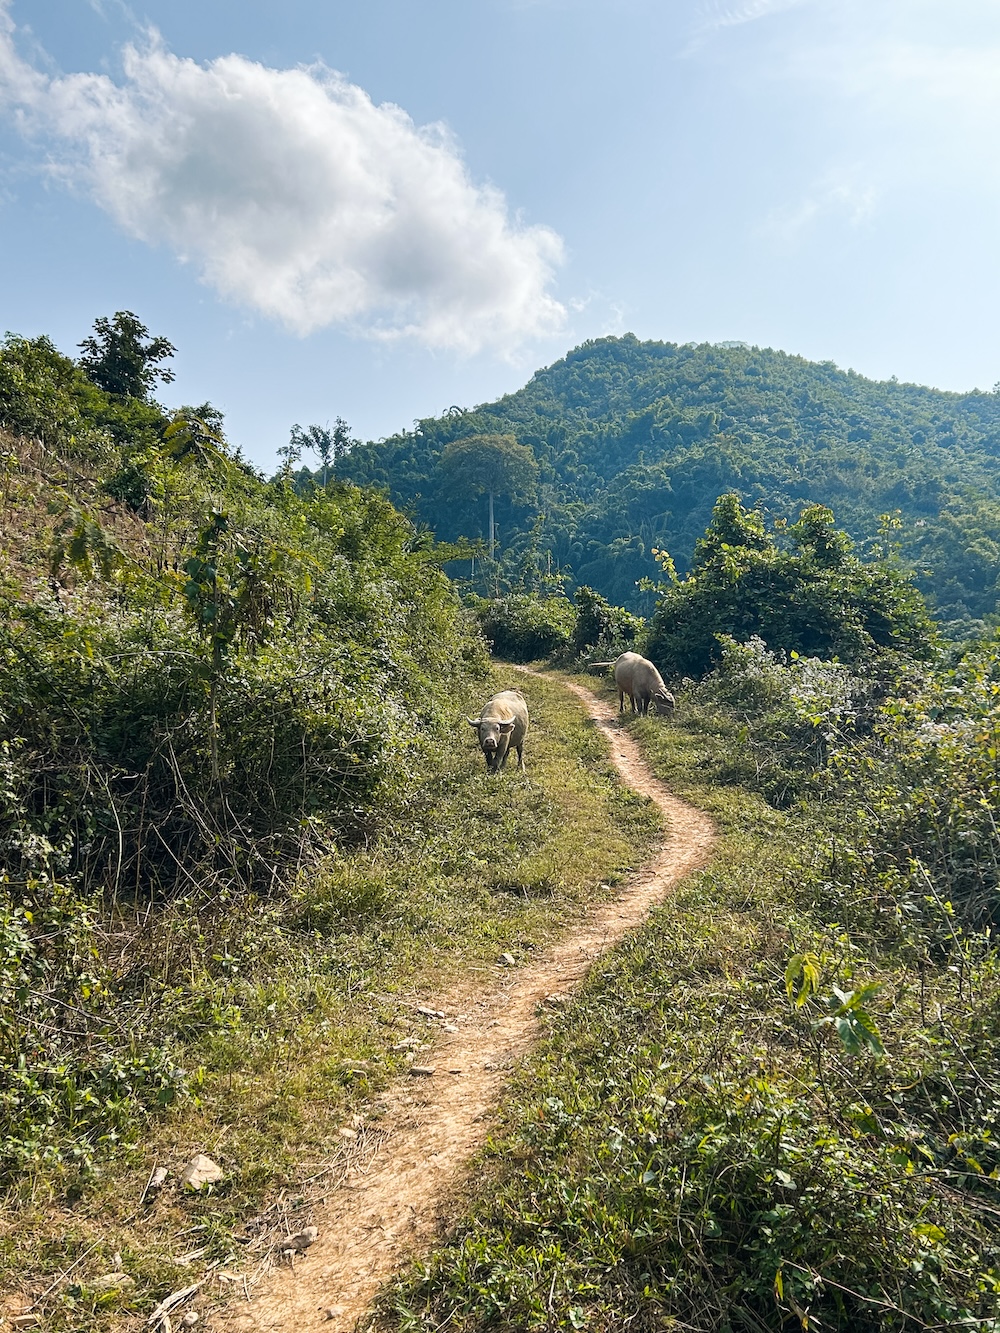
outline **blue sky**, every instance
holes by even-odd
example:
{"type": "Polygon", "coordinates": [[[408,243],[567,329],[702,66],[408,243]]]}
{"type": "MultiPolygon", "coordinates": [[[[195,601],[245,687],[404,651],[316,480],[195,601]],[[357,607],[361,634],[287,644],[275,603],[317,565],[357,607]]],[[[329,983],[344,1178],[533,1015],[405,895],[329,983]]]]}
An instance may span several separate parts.
{"type": "Polygon", "coordinates": [[[493,399],[585,338],[623,332],[676,341],[740,339],[942,388],[989,388],[1000,379],[1000,175],[1000,6],[987,0],[364,0],[0,0],[0,328],[50,336],[70,354],[97,316],[127,308],[178,346],[169,403],[211,401],[225,411],[230,434],[260,466],[270,467],[291,426],[345,417],[359,436],[379,437],[449,407],[493,399]]]}

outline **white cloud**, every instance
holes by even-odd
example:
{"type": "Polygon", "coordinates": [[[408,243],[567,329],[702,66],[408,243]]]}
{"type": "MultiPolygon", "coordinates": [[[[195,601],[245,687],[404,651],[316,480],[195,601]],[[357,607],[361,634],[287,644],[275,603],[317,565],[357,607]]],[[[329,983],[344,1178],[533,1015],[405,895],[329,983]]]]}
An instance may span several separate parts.
{"type": "Polygon", "coordinates": [[[697,12],[697,31],[708,32],[727,27],[742,25],[800,5],[805,0],[701,0],[697,12]]]}
{"type": "Polygon", "coordinates": [[[49,166],[61,179],[85,191],[129,234],[151,244],[166,244],[224,297],[262,312],[303,335],[335,322],[383,338],[411,337],[430,347],[474,352],[486,346],[508,354],[521,342],[558,331],[566,314],[549,290],[563,247],[555,231],[511,217],[501,191],[473,183],[456,146],[442,126],[417,127],[405,112],[391,104],[375,105],[362,89],[326,67],[274,70],[234,54],[203,65],[171,54],[153,33],[144,48],[125,48],[123,82],[93,73],[50,78],[18,57],[5,0],[0,0],[0,102],[14,107],[25,130],[41,138],[56,154],[49,166]]]}
{"type": "Polygon", "coordinates": [[[869,221],[876,211],[878,192],[874,186],[859,179],[846,179],[829,174],[817,182],[795,203],[772,210],[764,224],[763,231],[783,244],[793,243],[808,229],[828,216],[855,228],[869,221]]]}

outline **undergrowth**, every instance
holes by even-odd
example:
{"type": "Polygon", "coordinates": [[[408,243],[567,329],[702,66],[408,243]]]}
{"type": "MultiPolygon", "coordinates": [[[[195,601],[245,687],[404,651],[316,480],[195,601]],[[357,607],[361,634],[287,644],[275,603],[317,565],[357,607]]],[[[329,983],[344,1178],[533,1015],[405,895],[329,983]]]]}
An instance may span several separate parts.
{"type": "MultiPolygon", "coordinates": [[[[640,719],[630,723],[659,775],[718,819],[723,834],[710,867],[687,880],[647,925],[595,966],[580,996],[551,1022],[551,1034],[506,1097],[501,1129],[484,1155],[466,1215],[443,1246],[384,1296],[376,1322],[398,1330],[715,1330],[838,1329],[853,1332],[1000,1328],[1000,1203],[997,1111],[1000,969],[990,933],[961,920],[926,885],[919,905],[897,893],[902,856],[893,861],[888,816],[914,836],[920,805],[902,801],[899,764],[864,769],[869,811],[860,821],[848,795],[775,809],[758,794],[720,779],[733,749],[733,718],[687,696],[674,723],[640,719]]],[[[922,772],[906,767],[911,791],[922,772]]]]}
{"type": "MultiPolygon", "coordinates": [[[[278,1196],[291,1216],[315,1197],[344,1149],[340,1129],[369,1110],[382,1087],[405,1067],[399,1041],[426,1036],[429,1022],[416,1011],[477,969],[492,973],[502,952],[522,958],[557,934],[585,902],[608,893],[645,854],[660,825],[649,804],[620,789],[608,765],[604,744],[557,685],[509,675],[495,684],[516,684],[527,695],[531,712],[526,775],[488,775],[462,716],[493,688],[489,682],[453,698],[454,724],[423,755],[411,789],[367,847],[344,848],[303,869],[283,895],[183,896],[151,918],[138,951],[122,962],[133,979],[131,994],[116,996],[115,1028],[155,1034],[155,1046],[184,1069],[184,1093],[150,1122],[124,1101],[125,1126],[108,1142],[119,1088],[98,1059],[86,1085],[78,1070],[56,1094],[92,1109],[74,1123],[81,1154],[30,1162],[9,1194],[0,1254],[7,1284],[29,1271],[35,1296],[79,1260],[79,1267],[41,1302],[50,1329],[104,1328],[129,1310],[140,1311],[193,1278],[174,1258],[186,1249],[205,1249],[202,1262],[233,1257],[234,1237],[278,1196]],[[155,1202],[139,1203],[152,1164],[162,1161],[176,1171],[199,1149],[222,1163],[227,1180],[204,1199],[169,1189],[155,1202]],[[116,1250],[136,1286],[128,1293],[102,1294],[87,1284],[112,1268],[116,1250]]],[[[172,1101],[169,1078],[151,1071],[152,1103],[172,1101]]]]}

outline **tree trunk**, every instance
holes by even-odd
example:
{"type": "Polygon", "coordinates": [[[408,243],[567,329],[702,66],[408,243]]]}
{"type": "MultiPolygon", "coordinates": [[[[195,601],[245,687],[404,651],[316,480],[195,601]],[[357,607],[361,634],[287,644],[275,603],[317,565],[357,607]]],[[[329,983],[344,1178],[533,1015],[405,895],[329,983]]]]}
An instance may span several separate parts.
{"type": "Polygon", "coordinates": [[[494,493],[491,489],[489,492],[489,553],[491,561],[494,559],[495,541],[494,502],[494,493]]]}

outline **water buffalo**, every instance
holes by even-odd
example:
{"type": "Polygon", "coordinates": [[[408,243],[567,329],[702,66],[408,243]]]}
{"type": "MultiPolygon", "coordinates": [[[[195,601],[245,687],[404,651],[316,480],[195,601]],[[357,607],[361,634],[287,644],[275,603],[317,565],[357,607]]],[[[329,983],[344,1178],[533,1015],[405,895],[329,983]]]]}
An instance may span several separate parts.
{"type": "Polygon", "coordinates": [[[483,705],[479,719],[467,718],[469,725],[477,730],[479,744],[485,756],[488,770],[494,773],[505,765],[511,748],[515,748],[518,756],[518,771],[524,770],[523,745],[528,725],[528,708],[523,696],[518,690],[505,690],[493,696],[483,705]]]}
{"type": "Polygon", "coordinates": [[[614,674],[619,696],[619,712],[625,711],[624,699],[628,695],[632,710],[646,716],[651,704],[656,714],[669,714],[675,705],[674,697],[667,689],[659,672],[652,662],[633,652],[625,652],[614,662],[614,674]]]}

